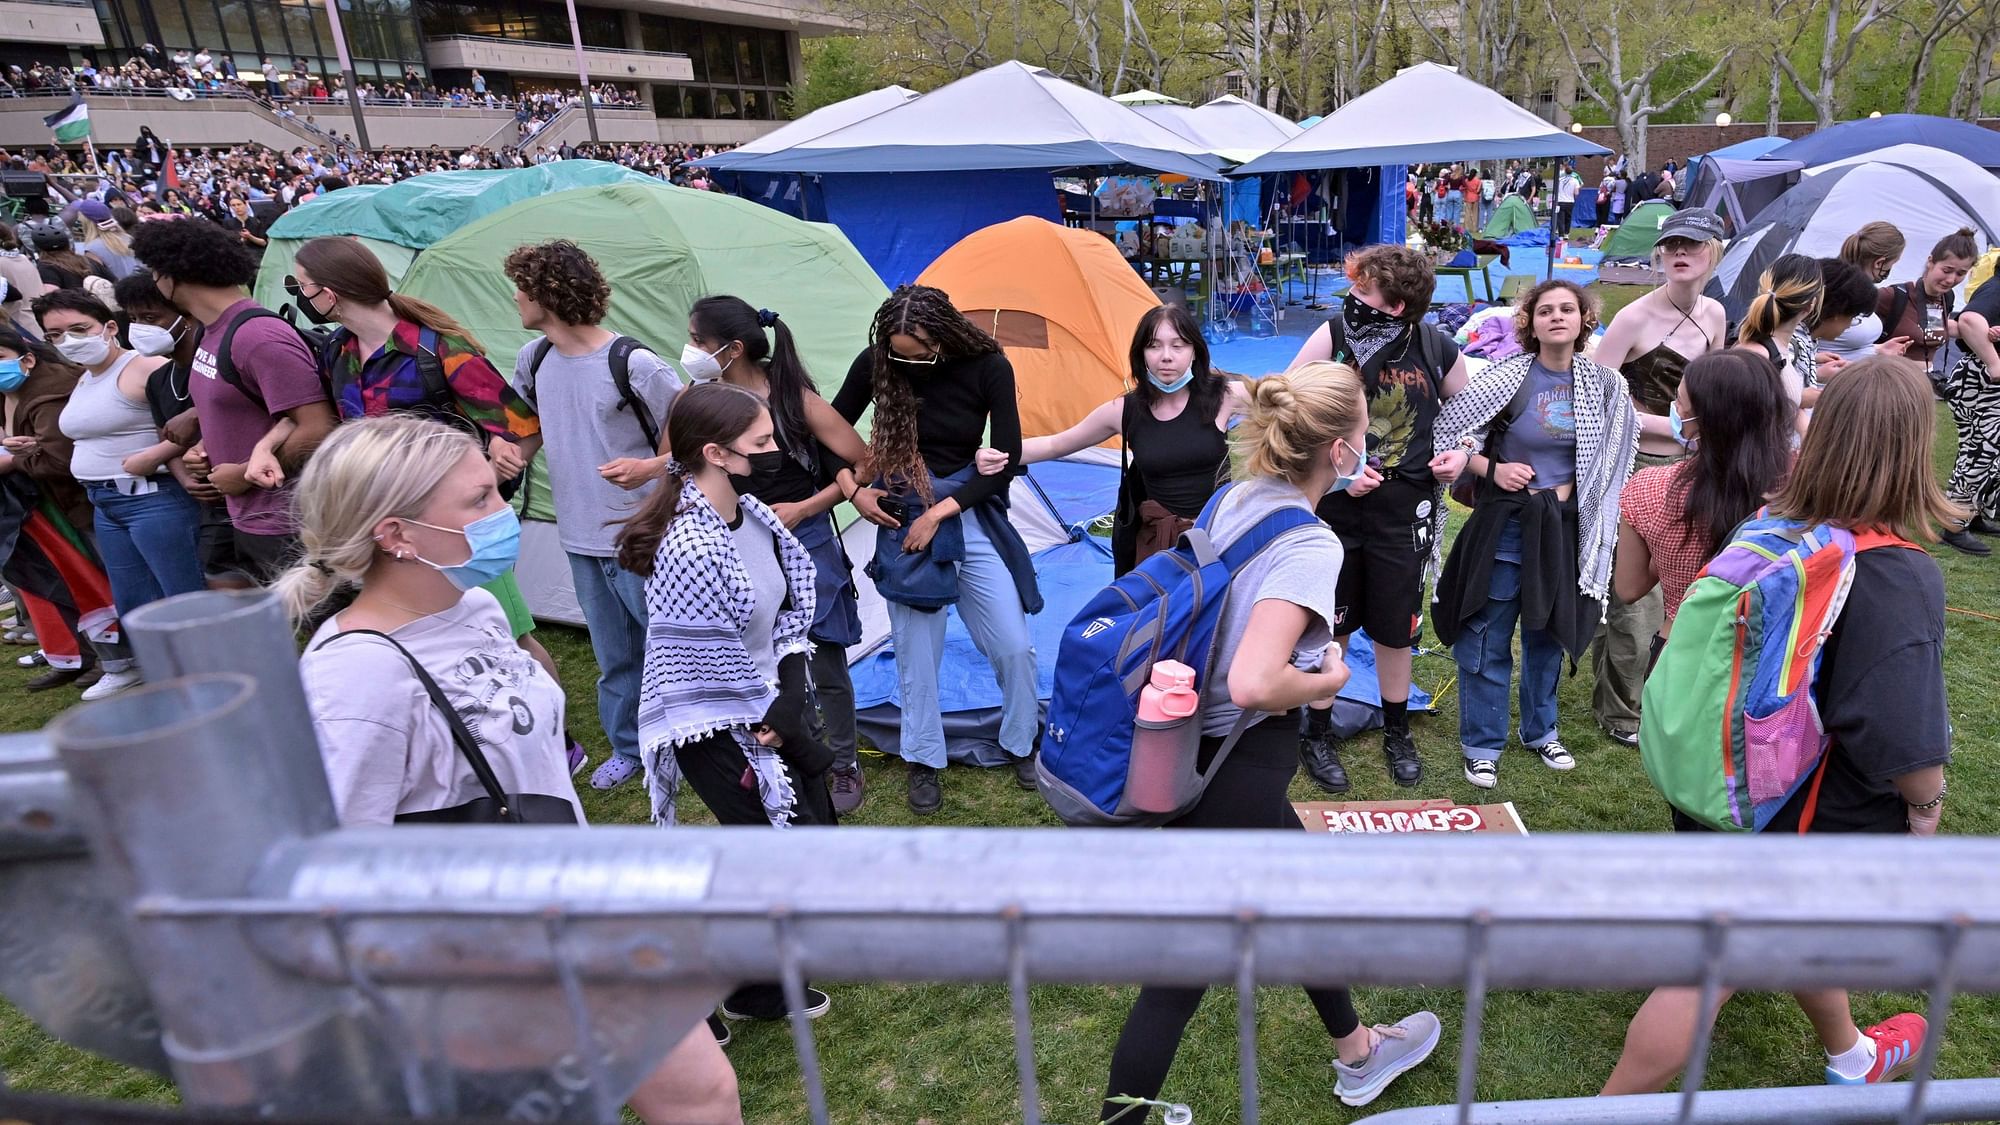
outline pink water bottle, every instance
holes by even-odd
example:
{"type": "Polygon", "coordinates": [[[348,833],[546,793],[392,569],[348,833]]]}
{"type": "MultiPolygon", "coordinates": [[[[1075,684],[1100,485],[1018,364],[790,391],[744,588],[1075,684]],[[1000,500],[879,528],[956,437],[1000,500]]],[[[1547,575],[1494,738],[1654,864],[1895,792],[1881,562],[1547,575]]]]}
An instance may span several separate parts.
{"type": "Polygon", "coordinates": [[[1141,690],[1127,779],[1126,800],[1136,811],[1167,814],[1178,810],[1191,796],[1195,756],[1199,746],[1200,730],[1196,717],[1200,702],[1193,669],[1178,661],[1164,660],[1153,664],[1148,684],[1141,690]]]}

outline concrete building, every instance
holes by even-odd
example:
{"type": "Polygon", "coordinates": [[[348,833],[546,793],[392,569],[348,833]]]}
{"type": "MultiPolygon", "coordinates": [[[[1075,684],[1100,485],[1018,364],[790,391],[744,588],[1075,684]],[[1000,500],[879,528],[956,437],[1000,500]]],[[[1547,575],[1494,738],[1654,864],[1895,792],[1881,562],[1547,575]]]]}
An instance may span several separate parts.
{"type": "MultiPolygon", "coordinates": [[[[800,72],[800,38],[855,30],[850,22],[827,11],[820,0],[594,0],[576,6],[590,80],[637,92],[642,109],[599,109],[600,135],[607,141],[741,142],[771,129],[780,117],[779,99],[800,72]]],[[[168,66],[175,52],[207,50],[219,68],[226,59],[253,91],[262,92],[262,64],[268,59],[285,78],[297,67],[329,81],[341,71],[325,0],[94,0],[0,0],[0,64],[116,65],[140,56],[168,66]]],[[[412,69],[445,90],[474,86],[474,73],[494,94],[576,88],[578,74],[563,0],[340,0],[342,24],[360,83],[402,82],[412,69]]],[[[179,143],[216,144],[294,134],[293,145],[321,128],[348,131],[346,106],[321,103],[300,108],[307,122],[284,122],[249,99],[120,97],[90,94],[98,135],[123,140],[128,113],[179,143]]],[[[368,106],[370,140],[377,146],[438,143],[449,146],[514,143],[513,115],[507,111],[368,106]]],[[[0,101],[0,146],[45,143],[49,137],[30,111],[51,112],[47,97],[0,101]]],[[[568,113],[532,139],[533,144],[588,140],[581,113],[568,113]]]]}

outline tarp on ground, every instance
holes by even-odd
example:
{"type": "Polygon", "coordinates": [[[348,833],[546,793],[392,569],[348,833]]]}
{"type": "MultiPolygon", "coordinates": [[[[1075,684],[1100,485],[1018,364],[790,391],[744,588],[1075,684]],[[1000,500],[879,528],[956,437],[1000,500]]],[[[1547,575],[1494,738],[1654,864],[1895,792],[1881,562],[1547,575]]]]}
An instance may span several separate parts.
{"type": "Polygon", "coordinates": [[[1814,170],[1760,214],[1752,228],[1731,242],[1709,290],[1722,301],[1732,323],[1742,318],[1756,294],[1761,274],[1782,254],[1798,253],[1816,257],[1836,257],[1844,240],[1869,221],[1887,221],[1904,233],[1907,245],[1903,257],[1890,269],[1889,284],[1920,277],[1931,248],[1944,236],[1966,226],[1975,230],[1981,248],[2000,243],[2000,180],[1965,161],[1955,175],[1936,157],[1927,157],[1942,173],[1891,163],[1868,161],[1814,170]]]}
{"type": "Polygon", "coordinates": [[[1626,216],[1625,221],[1612,231],[1598,248],[1605,260],[1649,260],[1662,225],[1676,210],[1670,202],[1655,199],[1642,202],[1626,216]]]}
{"type": "Polygon", "coordinates": [[[1134,106],[1137,111],[1195,142],[1201,150],[1234,164],[1246,161],[1303,132],[1301,127],[1261,106],[1234,95],[1224,95],[1198,107],[1188,107],[1177,104],[1142,104],[1134,106]]]}
{"type": "Polygon", "coordinates": [[[1239,174],[1381,165],[1544,157],[1609,155],[1609,151],[1534,115],[1493,90],[1432,62],[1406,68],[1393,78],[1349,102],[1308,129],[1237,169],[1239,174]]]}
{"type": "Polygon", "coordinates": [[[1067,227],[1038,218],[1019,218],[976,231],[942,254],[917,280],[946,291],[955,307],[1002,344],[1014,369],[1023,435],[1055,434],[1079,422],[1090,410],[1128,390],[1130,344],[1139,319],[1160,301],[1107,239],[1094,231],[1067,227]]]}
{"type": "Polygon", "coordinates": [[[1133,168],[1219,180],[1215,158],[1188,154],[1188,140],[1117,102],[1059,78],[1042,68],[1011,61],[982,70],[916,99],[840,129],[734,164],[737,169],[776,172],[862,173],[964,171],[1014,169],[1133,168]]]}
{"type": "MultiPolygon", "coordinates": [[[[836,228],[805,222],[732,196],[676,187],[650,179],[570,190],[530,199],[478,220],[421,252],[404,275],[400,290],[445,308],[483,341],[500,370],[511,373],[516,352],[534,335],[523,328],[501,261],[517,245],[557,238],[570,238],[598,261],[613,290],[605,327],[638,338],[664,356],[677,358],[694,300],[722,292],[778,312],[796,337],[802,359],[822,390],[830,396],[866,340],[868,325],[888,291],[836,228]]],[[[567,566],[552,525],[531,519],[524,528],[520,583],[536,617],[583,624],[567,566]]]]}
{"type": "Polygon", "coordinates": [[[1508,194],[1497,203],[1490,219],[1478,236],[1483,239],[1503,240],[1523,232],[1537,229],[1536,219],[1526,201],[1516,194],[1508,194]]]}
{"type": "Polygon", "coordinates": [[[1898,144],[1918,144],[1953,152],[1988,170],[2000,171],[2000,132],[1957,119],[1915,114],[1894,114],[1837,124],[1769,151],[1764,158],[1799,161],[1810,168],[1851,157],[1862,156],[1898,144]]]}

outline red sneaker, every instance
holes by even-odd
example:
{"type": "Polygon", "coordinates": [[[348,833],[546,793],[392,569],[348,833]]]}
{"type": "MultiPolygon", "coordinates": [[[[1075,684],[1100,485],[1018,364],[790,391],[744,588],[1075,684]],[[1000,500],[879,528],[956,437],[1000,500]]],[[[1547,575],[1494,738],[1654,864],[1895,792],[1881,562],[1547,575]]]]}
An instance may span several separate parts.
{"type": "Polygon", "coordinates": [[[1866,1075],[1858,1079],[1841,1076],[1830,1067],[1825,1071],[1828,1084],[1871,1084],[1891,1082],[1905,1076],[1913,1069],[1924,1044],[1928,1029],[1926,1019],[1917,1013],[1905,1012],[1864,1030],[1863,1034],[1875,1040],[1876,1056],[1874,1064],[1866,1075]]]}

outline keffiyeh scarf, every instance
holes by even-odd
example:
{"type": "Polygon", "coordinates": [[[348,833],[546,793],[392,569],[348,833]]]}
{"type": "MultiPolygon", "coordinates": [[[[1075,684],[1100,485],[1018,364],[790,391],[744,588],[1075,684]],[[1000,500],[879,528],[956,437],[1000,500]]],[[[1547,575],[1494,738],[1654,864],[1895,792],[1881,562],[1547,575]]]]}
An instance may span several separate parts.
{"type": "MultiPolygon", "coordinates": [[[[767,812],[776,826],[788,823],[794,799],[791,781],[779,756],[750,737],[749,727],[762,721],[778,694],[776,684],[759,673],[743,640],[758,598],[731,530],[692,480],[683,485],[677,513],[656,551],[654,573],[646,584],[648,626],[638,732],[654,822],[670,826],[680,777],[675,748],[719,731],[729,731],[748,758],[767,812]]],[[[775,620],[773,646],[777,657],[809,651],[808,631],[816,610],[815,571],[808,552],[767,506],[750,495],[739,498],[744,519],[755,519],[772,531],[791,601],[775,620]]]]}
{"type": "Polygon", "coordinates": [[[1356,368],[1366,368],[1376,356],[1412,329],[1412,324],[1372,307],[1350,291],[1342,300],[1340,315],[1344,338],[1356,356],[1356,368]]]}
{"type": "MultiPolygon", "coordinates": [[[[1607,606],[1619,517],[1619,500],[1638,448],[1638,419],[1624,377],[1579,354],[1572,359],[1572,397],[1576,431],[1576,492],[1579,508],[1578,584],[1580,592],[1607,606]]],[[[1474,376],[1465,389],[1447,400],[1434,427],[1434,454],[1454,449],[1469,435],[1477,448],[1483,450],[1489,425],[1515,398],[1536,356],[1524,353],[1493,364],[1474,376]]],[[[1445,512],[1442,502],[1432,506],[1432,552],[1427,571],[1434,580],[1441,565],[1445,512]]]]}

